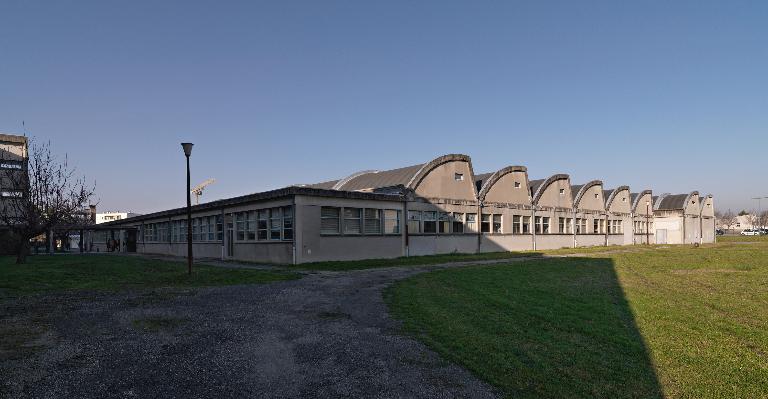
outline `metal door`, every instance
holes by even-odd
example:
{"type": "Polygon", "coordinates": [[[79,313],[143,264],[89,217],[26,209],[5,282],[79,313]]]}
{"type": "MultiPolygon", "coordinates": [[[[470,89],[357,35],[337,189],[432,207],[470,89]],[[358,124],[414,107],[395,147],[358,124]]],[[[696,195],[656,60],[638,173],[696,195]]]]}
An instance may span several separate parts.
{"type": "Polygon", "coordinates": [[[657,229],[655,235],[657,244],[667,244],[667,229],[657,229]]]}
{"type": "Polygon", "coordinates": [[[227,225],[227,231],[226,229],[227,238],[226,236],[227,242],[227,251],[226,256],[228,257],[232,257],[234,252],[234,227],[232,222],[228,222],[227,225]]]}

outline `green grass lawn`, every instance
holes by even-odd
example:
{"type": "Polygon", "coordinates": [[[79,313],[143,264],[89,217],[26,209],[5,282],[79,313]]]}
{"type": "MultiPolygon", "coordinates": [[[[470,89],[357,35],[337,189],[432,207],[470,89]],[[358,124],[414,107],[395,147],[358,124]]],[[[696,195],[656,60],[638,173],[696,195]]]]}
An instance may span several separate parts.
{"type": "Polygon", "coordinates": [[[717,242],[721,243],[724,242],[768,242],[768,236],[753,236],[731,235],[726,235],[717,237],[717,242]]]}
{"type": "Polygon", "coordinates": [[[94,255],[40,255],[28,257],[28,264],[16,265],[13,257],[0,256],[0,294],[20,295],[56,291],[89,290],[112,290],[169,287],[191,287],[265,283],[300,278],[299,274],[288,272],[241,269],[230,269],[201,265],[195,265],[191,276],[187,274],[186,263],[173,262],[126,256],[94,255]]]}
{"type": "Polygon", "coordinates": [[[509,397],[540,398],[580,397],[627,398],[667,397],[682,398],[768,398],[768,240],[752,244],[725,243],[695,248],[689,246],[604,254],[588,254],[584,257],[533,260],[506,264],[443,270],[419,275],[395,284],[385,294],[393,316],[403,321],[404,329],[445,356],[501,389],[509,397]]]}

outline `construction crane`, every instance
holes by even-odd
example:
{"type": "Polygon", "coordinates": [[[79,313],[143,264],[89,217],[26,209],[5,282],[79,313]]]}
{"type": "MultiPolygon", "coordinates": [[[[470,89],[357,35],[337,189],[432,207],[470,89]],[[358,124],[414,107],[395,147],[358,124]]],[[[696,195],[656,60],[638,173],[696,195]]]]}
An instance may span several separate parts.
{"type": "Polygon", "coordinates": [[[204,188],[212,184],[216,181],[214,178],[210,178],[199,184],[190,190],[191,193],[195,195],[195,204],[199,206],[199,199],[202,194],[203,194],[204,188]]]}

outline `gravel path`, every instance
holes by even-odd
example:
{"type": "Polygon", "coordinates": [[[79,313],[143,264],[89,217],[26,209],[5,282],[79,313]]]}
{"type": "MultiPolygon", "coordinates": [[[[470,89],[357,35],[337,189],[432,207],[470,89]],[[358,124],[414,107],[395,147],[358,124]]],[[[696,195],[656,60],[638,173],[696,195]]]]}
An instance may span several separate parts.
{"type": "Polygon", "coordinates": [[[47,312],[48,330],[36,344],[41,348],[22,357],[0,356],[0,397],[21,398],[221,398],[227,397],[282,398],[348,397],[409,398],[497,397],[499,393],[463,369],[442,359],[432,351],[412,338],[398,334],[398,323],[389,318],[382,297],[382,290],[394,281],[444,265],[423,268],[394,268],[344,272],[313,272],[298,280],[261,285],[237,286],[197,289],[176,289],[93,295],[77,298],[46,296],[30,297],[3,304],[0,315],[3,321],[24,324],[41,312],[47,312]]]}

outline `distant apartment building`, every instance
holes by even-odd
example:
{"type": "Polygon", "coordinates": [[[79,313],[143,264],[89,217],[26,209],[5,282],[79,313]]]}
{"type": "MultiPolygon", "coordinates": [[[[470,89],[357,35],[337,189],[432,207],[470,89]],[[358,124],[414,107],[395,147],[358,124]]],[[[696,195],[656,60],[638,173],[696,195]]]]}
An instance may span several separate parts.
{"type": "Polygon", "coordinates": [[[297,185],[193,206],[191,237],[187,235],[186,209],[180,208],[105,223],[94,229],[92,242],[102,246],[112,238],[124,244],[125,251],[185,256],[187,239],[191,239],[196,257],[293,264],[310,262],[457,253],[532,250],[569,247],[641,244],[645,243],[678,244],[714,242],[714,204],[711,196],[699,196],[697,192],[672,196],[664,194],[654,199],[650,189],[632,192],[627,185],[605,190],[600,179],[573,186],[568,174],[557,174],[543,179],[529,180],[527,167],[509,166],[495,172],[475,175],[470,157],[462,154],[448,154],[425,163],[390,170],[357,172],[342,178],[314,184],[297,185]]]}
{"type": "Polygon", "coordinates": [[[95,223],[98,224],[122,220],[133,217],[140,216],[141,214],[130,212],[106,212],[102,213],[96,213],[96,218],[95,223]]]}

